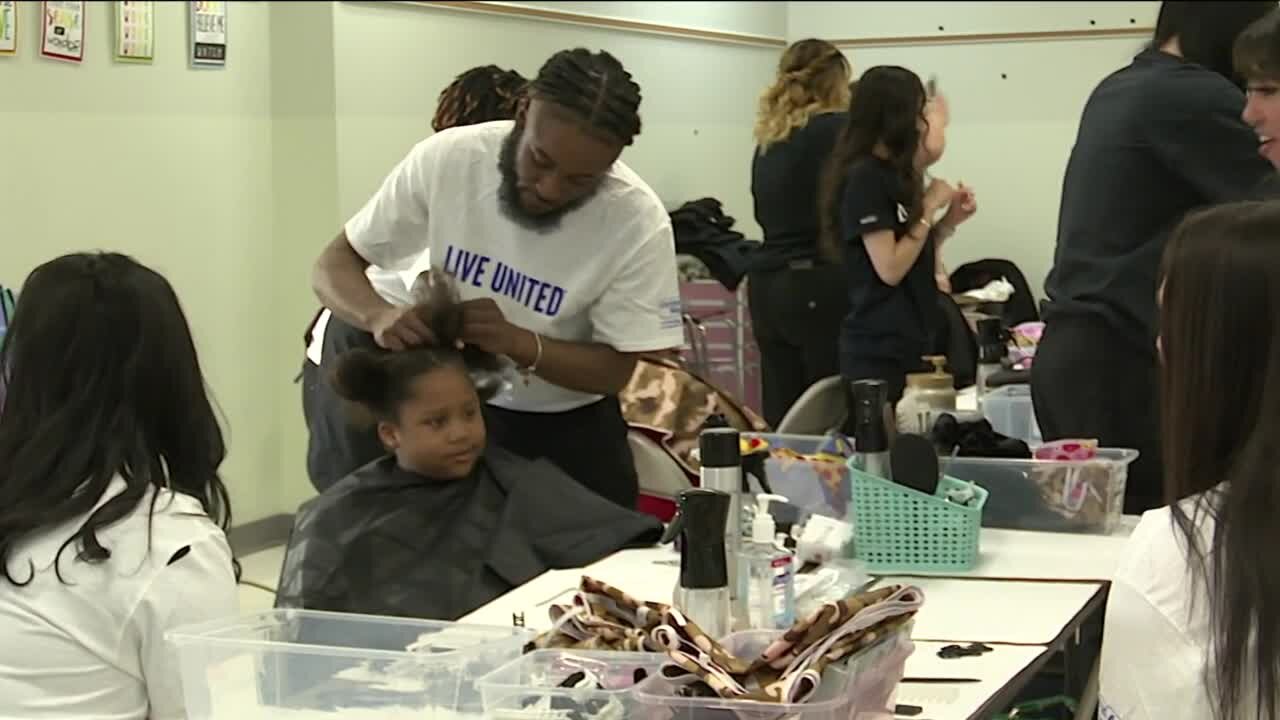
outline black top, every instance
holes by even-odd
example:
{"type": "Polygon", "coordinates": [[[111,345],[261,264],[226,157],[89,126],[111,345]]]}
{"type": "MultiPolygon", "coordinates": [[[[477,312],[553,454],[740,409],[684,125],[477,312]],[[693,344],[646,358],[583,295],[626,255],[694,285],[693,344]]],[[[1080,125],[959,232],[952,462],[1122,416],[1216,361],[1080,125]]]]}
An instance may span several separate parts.
{"type": "Polygon", "coordinates": [[[1201,66],[1152,49],[1139,54],[1131,65],[1105,78],[1093,92],[1085,108],[1064,179],[1054,265],[1046,281],[1046,319],[1064,315],[1096,316],[1134,340],[1134,349],[1153,355],[1157,276],[1166,238],[1174,226],[1193,208],[1256,196],[1260,184],[1275,171],[1258,153],[1258,139],[1240,118],[1244,103],[1243,93],[1224,77],[1201,66]]]}
{"type": "Polygon", "coordinates": [[[277,607],[446,620],[456,620],[550,569],[584,567],[627,547],[653,545],[662,535],[662,525],[654,518],[618,506],[587,489],[546,460],[530,461],[497,447],[490,447],[468,479],[442,483],[401,469],[391,456],[371,462],[301,506],[295,518],[277,593],[277,607]]]}
{"type": "Polygon", "coordinates": [[[795,130],[786,140],[771,145],[764,154],[754,151],[752,167],[752,189],[755,217],[763,232],[765,245],[758,254],[756,269],[776,269],[791,260],[816,259],[819,228],[818,190],[827,160],[831,155],[847,118],[847,114],[838,112],[814,115],[805,126],[795,130]]]}
{"type": "Polygon", "coordinates": [[[892,230],[897,238],[906,233],[906,190],[890,165],[879,159],[870,157],[854,161],[848,170],[842,192],[839,225],[842,237],[846,239],[845,262],[849,279],[850,311],[843,324],[841,345],[866,358],[899,360],[906,366],[914,368],[924,353],[929,336],[939,324],[937,291],[935,277],[935,240],[930,235],[916,261],[898,286],[891,286],[882,281],[876,272],[862,237],[879,230],[892,230]]]}

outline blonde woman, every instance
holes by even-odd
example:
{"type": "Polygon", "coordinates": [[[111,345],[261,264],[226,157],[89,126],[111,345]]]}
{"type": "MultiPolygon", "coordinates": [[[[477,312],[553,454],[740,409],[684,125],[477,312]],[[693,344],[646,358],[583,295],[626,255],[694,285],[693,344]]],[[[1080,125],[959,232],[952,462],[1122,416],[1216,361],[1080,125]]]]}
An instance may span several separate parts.
{"type": "Polygon", "coordinates": [[[761,356],[765,420],[775,428],[798,397],[815,381],[839,373],[837,345],[838,328],[848,309],[846,278],[839,266],[822,264],[816,246],[820,227],[817,198],[820,177],[845,122],[850,96],[851,66],[839,49],[824,40],[806,39],[793,44],[783,53],[775,80],[762,94],[754,132],[756,144],[751,177],[755,217],[763,231],[764,245],[749,280],[749,300],[754,332],[761,356]]]}

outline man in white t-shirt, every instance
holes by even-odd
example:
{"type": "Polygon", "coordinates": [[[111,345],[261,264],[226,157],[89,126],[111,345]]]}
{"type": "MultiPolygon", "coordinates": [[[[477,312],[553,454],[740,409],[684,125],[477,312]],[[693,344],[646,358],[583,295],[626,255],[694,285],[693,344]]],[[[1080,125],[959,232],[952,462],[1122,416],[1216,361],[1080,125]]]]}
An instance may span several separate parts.
{"type": "Polygon", "coordinates": [[[312,279],[319,298],[333,312],[325,334],[368,332],[379,346],[393,351],[433,342],[429,329],[403,301],[404,285],[380,279],[411,268],[429,250],[429,263],[456,276],[464,300],[463,341],[509,357],[529,375],[490,403],[486,416],[491,437],[500,445],[528,457],[547,457],[587,487],[624,506],[635,505],[637,482],[617,395],[631,377],[638,354],[679,347],[683,339],[672,226],[658,196],[618,158],[639,132],[640,89],[619,62],[607,53],[578,49],[559,52],[543,66],[513,120],[449,129],[422,141],[395,167],[377,192],[321,254],[312,279]]]}

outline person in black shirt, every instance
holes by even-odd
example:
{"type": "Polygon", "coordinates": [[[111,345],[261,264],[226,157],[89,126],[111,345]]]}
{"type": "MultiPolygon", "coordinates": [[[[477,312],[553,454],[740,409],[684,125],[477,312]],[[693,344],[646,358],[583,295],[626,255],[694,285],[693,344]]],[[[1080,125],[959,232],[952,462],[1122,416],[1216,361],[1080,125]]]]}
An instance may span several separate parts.
{"type": "Polygon", "coordinates": [[[1232,45],[1245,27],[1276,7],[1274,2],[1163,2],[1152,46],[1098,85],[1085,107],[1063,183],[1055,260],[1046,282],[1045,330],[1032,370],[1034,408],[1044,439],[1097,439],[1102,445],[1138,449],[1142,456],[1129,468],[1125,513],[1137,513],[1163,505],[1155,347],[1156,279],[1166,237],[1173,226],[1193,208],[1250,197],[1274,170],[1258,153],[1258,140],[1241,119],[1245,96],[1232,81],[1232,45]]]}
{"type": "Polygon", "coordinates": [[[918,76],[905,68],[882,66],[870,69],[859,79],[850,107],[849,120],[828,168],[821,193],[824,248],[829,256],[843,258],[848,280],[850,309],[841,327],[839,338],[841,373],[846,380],[879,379],[888,383],[890,400],[896,402],[903,394],[906,375],[920,365],[930,337],[939,325],[938,287],[935,280],[936,256],[942,242],[977,211],[973,191],[936,178],[925,187],[924,172],[943,155],[948,114],[944,97],[930,98],[918,76]]]}
{"type": "Polygon", "coordinates": [[[810,38],[789,46],[779,64],[777,77],[761,97],[755,128],[756,145],[752,167],[752,190],[756,220],[765,237],[748,282],[749,303],[754,333],[761,356],[764,414],[767,423],[776,427],[796,400],[811,384],[839,372],[835,329],[847,311],[846,281],[840,266],[822,263],[816,250],[819,225],[816,195],[823,164],[829,159],[846,118],[851,70],[848,60],[833,44],[810,38]]]}

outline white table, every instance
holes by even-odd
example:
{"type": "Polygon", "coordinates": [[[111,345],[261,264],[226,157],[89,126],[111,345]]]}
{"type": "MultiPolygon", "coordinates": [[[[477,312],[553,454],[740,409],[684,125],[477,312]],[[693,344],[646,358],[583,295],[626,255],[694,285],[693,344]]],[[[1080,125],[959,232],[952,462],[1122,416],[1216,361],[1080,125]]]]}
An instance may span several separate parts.
{"type": "Polygon", "coordinates": [[[1019,645],[1049,646],[1055,643],[1081,612],[1103,588],[1102,583],[1062,583],[930,578],[886,577],[878,580],[877,585],[896,584],[915,585],[923,591],[924,603],[916,617],[913,637],[926,640],[952,641],[958,640],[1019,645]]]}
{"type": "Polygon", "coordinates": [[[983,528],[981,537],[979,562],[974,569],[964,573],[949,573],[955,577],[1016,580],[1110,582],[1131,529],[1126,524],[1111,536],[1036,532],[983,528]]]}
{"type": "MultiPolygon", "coordinates": [[[[969,575],[940,577],[900,576],[877,578],[878,583],[909,583],[923,588],[926,603],[914,622],[917,651],[907,663],[907,677],[976,678],[978,682],[950,684],[904,684],[899,690],[899,703],[923,706],[928,720],[963,720],[993,711],[989,704],[1028,680],[1061,645],[1088,609],[1097,609],[1124,542],[1124,533],[1113,537],[984,529],[980,564],[969,575]],[[983,642],[996,649],[980,657],[941,661],[935,654],[945,644],[983,642]]],[[[582,569],[551,571],[463,618],[462,622],[507,626],[518,613],[530,629],[545,630],[550,626],[549,606],[570,601],[583,574],[604,581],[640,599],[667,600],[678,578],[678,555],[668,547],[626,551],[582,569]]]]}
{"type": "Polygon", "coordinates": [[[1038,646],[993,645],[993,650],[980,656],[946,659],[939,658],[937,652],[950,643],[917,641],[915,651],[906,663],[905,676],[911,678],[975,679],[979,682],[938,684],[904,683],[899,686],[896,700],[898,704],[919,706],[925,710],[920,717],[930,720],[965,720],[989,715],[993,710],[988,704],[1021,676],[1032,674],[1049,652],[1046,648],[1038,646]]]}

